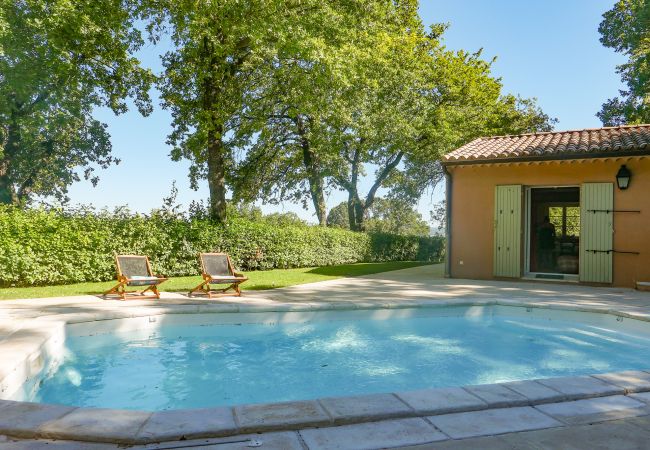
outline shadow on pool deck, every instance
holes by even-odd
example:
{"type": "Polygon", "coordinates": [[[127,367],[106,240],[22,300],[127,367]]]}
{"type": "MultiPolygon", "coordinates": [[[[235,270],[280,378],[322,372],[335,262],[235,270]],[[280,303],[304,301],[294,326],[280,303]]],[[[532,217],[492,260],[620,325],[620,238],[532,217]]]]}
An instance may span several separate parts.
{"type": "Polygon", "coordinates": [[[546,283],[522,281],[510,281],[447,279],[443,277],[443,265],[439,264],[419,267],[352,278],[341,279],[295,286],[257,293],[249,293],[248,297],[263,297],[278,301],[305,302],[323,301],[328,302],[346,302],[361,301],[398,302],[402,300],[435,300],[454,301],[493,300],[508,300],[559,305],[579,305],[585,307],[637,307],[650,305],[650,294],[629,289],[621,288],[589,287],[571,283],[546,283]]]}

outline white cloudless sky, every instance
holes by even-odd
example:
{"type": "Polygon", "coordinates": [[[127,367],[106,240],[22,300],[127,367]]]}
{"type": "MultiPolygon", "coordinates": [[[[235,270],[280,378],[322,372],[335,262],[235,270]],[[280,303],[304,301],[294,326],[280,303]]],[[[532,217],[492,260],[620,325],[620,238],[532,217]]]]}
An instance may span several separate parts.
{"type": "MultiPolygon", "coordinates": [[[[482,50],[485,59],[498,58],[493,66],[494,74],[502,78],[505,92],[536,98],[545,112],[559,120],[556,130],[599,127],[601,122],[594,116],[605,100],[616,95],[621,86],[615,67],[624,61],[624,57],[600,45],[598,29],[603,13],[613,6],[614,0],[547,0],[541,1],[501,0],[421,0],[420,12],[425,24],[448,22],[450,26],[444,37],[445,44],[451,49],[482,50]]],[[[116,117],[108,110],[97,110],[97,118],[108,124],[115,156],[121,159],[121,164],[99,172],[101,182],[94,188],[86,181],[75,183],[69,193],[72,203],[91,204],[98,208],[126,205],[132,210],[145,213],[161,205],[163,197],[168,196],[174,180],[179,190],[178,201],[186,207],[193,200],[208,199],[207,181],[202,182],[199,191],[190,190],[188,175],[189,162],[172,162],[169,156],[170,148],[165,142],[170,130],[171,115],[159,107],[157,97],[153,91],[156,108],[151,116],[143,118],[135,110],[116,117]]],[[[157,46],[148,45],[138,54],[144,64],[158,73],[161,69],[159,54],[167,48],[164,43],[157,46]]],[[[265,212],[294,211],[307,221],[316,222],[313,209],[304,210],[300,205],[286,203],[278,206],[261,206],[265,212]]],[[[444,197],[444,188],[440,186],[421,199],[417,207],[427,221],[433,204],[444,197]]],[[[327,199],[328,209],[346,199],[344,192],[332,192],[327,199]]],[[[361,184],[362,192],[372,183],[366,178],[361,184]]]]}

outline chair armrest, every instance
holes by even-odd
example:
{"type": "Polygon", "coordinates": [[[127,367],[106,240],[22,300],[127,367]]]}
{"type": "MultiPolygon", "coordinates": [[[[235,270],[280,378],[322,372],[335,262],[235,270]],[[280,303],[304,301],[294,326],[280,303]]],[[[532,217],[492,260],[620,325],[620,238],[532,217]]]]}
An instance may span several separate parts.
{"type": "Polygon", "coordinates": [[[247,278],[241,273],[233,272],[233,274],[235,277],[242,278],[247,278]]]}

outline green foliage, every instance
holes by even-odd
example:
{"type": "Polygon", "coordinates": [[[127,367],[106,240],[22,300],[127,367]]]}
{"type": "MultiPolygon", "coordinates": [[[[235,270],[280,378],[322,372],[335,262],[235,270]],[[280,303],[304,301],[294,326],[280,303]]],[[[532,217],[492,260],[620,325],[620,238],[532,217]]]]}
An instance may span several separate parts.
{"type": "Polygon", "coordinates": [[[136,3],[129,0],[88,0],[71,2],[67,0],[42,0],[4,1],[0,3],[0,203],[27,203],[34,195],[65,197],[69,185],[83,177],[96,184],[95,167],[104,168],[118,161],[111,156],[111,145],[105,125],[92,118],[93,108],[104,106],[119,114],[127,110],[126,98],[131,98],[144,115],[152,111],[148,91],[154,76],[149,71],[141,68],[137,59],[132,56],[144,43],[135,25],[138,16],[136,3]]]}
{"type": "Polygon", "coordinates": [[[241,202],[237,203],[229,202],[227,206],[227,212],[229,217],[231,217],[253,221],[261,221],[263,218],[263,214],[262,209],[250,203],[241,202]]]}
{"type": "MultiPolygon", "coordinates": [[[[273,205],[286,200],[302,203],[306,209],[310,199],[320,224],[325,226],[326,218],[325,192],[334,184],[331,178],[332,164],[337,165],[330,154],[331,142],[327,142],[333,128],[354,119],[350,116],[356,111],[350,106],[357,102],[356,93],[369,90],[378,102],[387,102],[387,98],[381,99],[374,93],[375,86],[383,81],[375,66],[383,63],[393,68],[402,66],[397,58],[389,59],[386,54],[407,54],[414,49],[398,43],[409,40],[406,28],[419,28],[416,1],[408,0],[389,2],[381,0],[347,1],[334,0],[315,4],[309,13],[300,17],[294,27],[302,32],[300,44],[276,53],[255,75],[256,87],[245,94],[245,107],[238,116],[236,132],[232,144],[243,156],[232,179],[235,197],[250,201],[260,199],[273,205]],[[310,26],[310,18],[315,14],[319,19],[318,26],[310,26]]],[[[403,80],[402,86],[411,87],[403,80]]],[[[391,100],[399,98],[397,93],[391,100]]]]}
{"type": "Polygon", "coordinates": [[[433,208],[430,212],[430,219],[436,226],[438,234],[444,234],[446,229],[447,221],[447,213],[446,200],[441,200],[443,201],[438,202],[433,205],[433,208]]]}
{"type": "Polygon", "coordinates": [[[623,82],[627,85],[626,89],[620,91],[620,98],[609,99],[602,107],[601,111],[597,115],[606,126],[612,126],[624,124],[650,123],[650,3],[646,0],[618,0],[612,9],[606,12],[599,27],[601,35],[601,43],[628,57],[628,61],[617,68],[623,82]]]}
{"type": "Polygon", "coordinates": [[[380,261],[397,260],[410,260],[412,257],[419,261],[440,261],[443,255],[441,252],[443,248],[444,239],[440,237],[410,236],[402,235],[396,235],[384,233],[366,233],[370,238],[373,255],[375,259],[380,261]]]}
{"type": "Polygon", "coordinates": [[[443,241],[439,238],[356,233],[344,230],[285,223],[278,225],[264,221],[256,221],[234,218],[225,225],[218,225],[205,218],[176,216],[158,212],[149,216],[135,215],[123,210],[108,213],[82,209],[70,212],[38,209],[22,210],[12,207],[0,207],[0,286],[58,284],[110,280],[115,277],[113,252],[149,255],[156,273],[172,277],[197,275],[197,252],[215,250],[228,252],[239,269],[246,270],[321,266],[360,262],[410,260],[439,261],[443,254],[443,241]]]}
{"type": "MultiPolygon", "coordinates": [[[[428,236],[430,233],[430,226],[422,217],[418,212],[414,210],[410,203],[398,198],[377,198],[366,212],[366,231],[373,233],[386,233],[398,235],[417,236],[428,236]]],[[[334,227],[349,229],[350,225],[348,214],[348,202],[343,202],[331,209],[327,217],[327,226],[334,227]]]]}
{"type": "Polygon", "coordinates": [[[381,233],[386,233],[410,236],[428,236],[430,233],[430,226],[422,217],[420,213],[413,209],[410,203],[397,198],[376,198],[369,211],[369,216],[366,223],[366,229],[368,232],[381,233]]]}
{"type": "Polygon", "coordinates": [[[348,216],[348,207],[347,202],[342,202],[334,207],[330,210],[327,216],[327,226],[348,229],[350,228],[350,224],[348,216]]]}
{"type": "Polygon", "coordinates": [[[426,189],[436,186],[443,176],[439,160],[441,156],[480,136],[516,134],[551,130],[556,120],[545,114],[537,105],[535,99],[527,99],[504,93],[501,79],[492,74],[492,62],[484,60],[481,52],[451,51],[432,42],[432,47],[427,57],[422,59],[421,76],[420,80],[423,100],[412,114],[418,118],[411,123],[418,128],[409,150],[405,155],[403,169],[396,168],[385,182],[391,189],[391,194],[406,199],[419,199],[426,189]]]}
{"type": "Polygon", "coordinates": [[[303,220],[294,212],[289,212],[281,213],[275,212],[264,216],[264,221],[270,224],[274,224],[279,226],[290,225],[306,225],[307,223],[303,220]]]}
{"type": "Polygon", "coordinates": [[[374,8],[387,2],[380,0],[328,0],[246,0],[199,1],[153,0],[143,2],[148,15],[148,27],[154,40],[168,32],[174,48],[163,56],[164,72],[158,83],[163,107],[172,112],[172,132],[168,137],[168,143],[173,146],[171,154],[174,160],[187,159],[191,161],[190,180],[195,189],[201,179],[207,179],[210,190],[210,213],[213,219],[222,222],[226,217],[226,177],[232,170],[235,160],[231,138],[240,129],[242,117],[249,113],[251,94],[265,90],[264,83],[280,68],[276,62],[287,59],[300,60],[302,55],[320,55],[335,39],[347,43],[347,35],[340,32],[342,22],[349,28],[355,26],[348,19],[347,9],[357,11],[357,17],[371,14],[374,8]]]}
{"type": "MultiPolygon", "coordinates": [[[[439,157],[478,136],[549,130],[554,122],[540,110],[533,99],[525,99],[502,93],[502,82],[491,73],[491,63],[483,59],[480,52],[452,51],[443,46],[441,37],[447,27],[437,24],[428,32],[424,29],[414,1],[381,2],[367,1],[367,5],[374,5],[373,14],[355,15],[356,10],[346,10],[337,29],[349,37],[347,41],[321,39],[325,46],[320,52],[279,53],[267,71],[256,79],[261,80],[258,88],[247,93],[247,100],[233,144],[242,155],[233,183],[235,196],[249,201],[260,199],[271,204],[285,200],[302,201],[306,208],[310,196],[320,223],[325,222],[324,192],[332,188],[348,192],[347,222],[352,230],[370,230],[371,225],[365,223],[379,190],[388,189],[392,195],[413,201],[441,180],[439,157]],[[359,192],[363,176],[373,181],[366,192],[359,192]]],[[[344,221],[340,207],[330,219],[341,226],[344,221]]]]}

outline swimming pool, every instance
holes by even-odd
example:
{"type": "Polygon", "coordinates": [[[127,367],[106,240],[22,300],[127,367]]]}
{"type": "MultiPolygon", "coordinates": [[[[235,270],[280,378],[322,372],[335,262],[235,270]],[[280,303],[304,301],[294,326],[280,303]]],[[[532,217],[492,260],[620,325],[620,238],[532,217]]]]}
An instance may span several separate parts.
{"type": "Polygon", "coordinates": [[[650,357],[650,323],[610,315],[499,306],[461,307],[286,313],[209,314],[172,314],[68,326],[64,353],[50,361],[39,380],[35,381],[23,400],[79,406],[153,410],[195,408],[252,403],[272,402],[489,383],[647,368],[650,357]]]}

